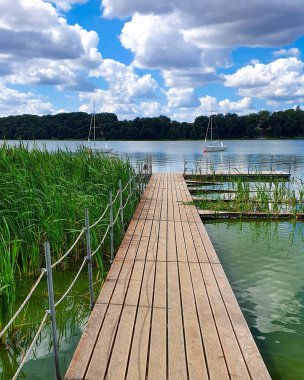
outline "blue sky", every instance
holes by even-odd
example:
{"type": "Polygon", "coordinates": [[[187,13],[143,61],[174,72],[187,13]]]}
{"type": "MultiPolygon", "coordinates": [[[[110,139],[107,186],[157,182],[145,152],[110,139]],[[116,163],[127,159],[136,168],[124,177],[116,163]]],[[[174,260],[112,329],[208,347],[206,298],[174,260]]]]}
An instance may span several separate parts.
{"type": "Polygon", "coordinates": [[[266,109],[273,111],[286,109],[304,105],[303,44],[304,7],[301,0],[277,1],[254,0],[250,2],[219,0],[208,1],[202,0],[174,0],[167,2],[160,0],[51,0],[0,0],[0,116],[28,113],[33,114],[52,114],[60,112],[82,111],[91,112],[94,98],[96,102],[97,112],[115,112],[120,119],[165,115],[177,120],[193,121],[197,116],[209,113],[212,105],[214,111],[223,113],[232,112],[245,114],[266,109]]]}

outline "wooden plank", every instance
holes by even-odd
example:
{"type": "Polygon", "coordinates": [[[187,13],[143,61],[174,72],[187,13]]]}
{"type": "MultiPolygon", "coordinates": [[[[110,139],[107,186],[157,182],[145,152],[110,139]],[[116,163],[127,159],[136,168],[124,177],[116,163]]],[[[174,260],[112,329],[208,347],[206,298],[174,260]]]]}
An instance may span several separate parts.
{"type": "Polygon", "coordinates": [[[219,336],[225,357],[229,373],[231,377],[239,379],[251,379],[243,356],[241,351],[228,315],[220,293],[212,270],[210,264],[200,263],[203,276],[211,306],[212,312],[213,313],[219,336]]]}
{"type": "Polygon", "coordinates": [[[188,263],[179,262],[178,265],[179,271],[180,285],[182,304],[182,309],[185,335],[186,351],[189,375],[189,379],[208,379],[208,375],[204,350],[195,304],[188,263]]]}
{"type": "Polygon", "coordinates": [[[182,222],[176,222],[175,225],[176,240],[177,252],[177,257],[178,261],[185,262],[187,262],[188,258],[187,256],[185,243],[183,235],[182,222]]]}
{"type": "Polygon", "coordinates": [[[185,244],[187,253],[187,257],[189,262],[198,262],[198,259],[196,249],[193,240],[192,234],[190,228],[190,224],[185,222],[182,222],[182,226],[184,235],[185,244]]]}
{"type": "Polygon", "coordinates": [[[167,261],[169,262],[173,261],[177,261],[176,245],[175,226],[174,222],[172,221],[168,221],[168,225],[167,240],[167,261]]]}
{"type": "Polygon", "coordinates": [[[74,354],[65,377],[66,380],[76,380],[83,379],[85,375],[88,363],[94,350],[95,346],[104,318],[108,306],[104,304],[100,305],[96,304],[94,308],[82,335],[79,343],[74,354]]]}
{"type": "Polygon", "coordinates": [[[122,306],[120,305],[110,305],[107,312],[100,332],[91,358],[85,378],[88,379],[103,379],[105,375],[111,351],[112,346],[115,336],[120,317],[122,306]]]}
{"type": "Polygon", "coordinates": [[[149,337],[150,329],[151,315],[152,307],[143,307],[139,306],[136,320],[132,343],[130,351],[130,356],[127,374],[127,380],[144,380],[146,377],[147,359],[148,355],[149,337]]]}
{"type": "Polygon", "coordinates": [[[111,358],[110,358],[108,370],[106,374],[106,379],[111,380],[124,379],[126,374],[129,354],[129,350],[132,336],[133,328],[137,307],[135,306],[129,306],[125,305],[123,309],[121,318],[118,330],[112,352],[111,358]]]}
{"type": "Polygon", "coordinates": [[[182,311],[181,306],[180,293],[177,262],[169,262],[168,265],[168,378],[171,379],[182,380],[187,379],[187,367],[183,326],[182,311]]]}
{"type": "Polygon", "coordinates": [[[189,265],[192,279],[196,305],[197,305],[197,309],[204,346],[209,374],[210,378],[215,380],[220,379],[222,380],[229,379],[229,376],[225,360],[224,354],[222,350],[221,344],[211,308],[208,298],[200,267],[198,263],[190,263],[189,265]]]}

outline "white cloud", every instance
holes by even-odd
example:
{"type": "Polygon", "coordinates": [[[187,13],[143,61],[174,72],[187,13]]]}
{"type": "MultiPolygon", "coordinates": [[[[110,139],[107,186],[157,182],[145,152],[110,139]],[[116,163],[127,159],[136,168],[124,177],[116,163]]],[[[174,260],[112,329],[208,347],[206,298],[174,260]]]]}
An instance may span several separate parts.
{"type": "MultiPolygon", "coordinates": [[[[88,31],[77,25],[68,25],[67,20],[59,15],[57,11],[51,4],[41,0],[17,0],[13,2],[6,0],[1,0],[0,9],[0,74],[6,82],[22,84],[57,84],[64,88],[91,90],[95,88],[86,81],[82,79],[87,76],[89,71],[99,66],[102,59],[97,47],[99,41],[97,33],[93,31],[88,31]],[[6,72],[1,69],[3,67],[7,67],[6,72]]],[[[68,1],[71,5],[74,1],[68,1]]]]}
{"type": "Polygon", "coordinates": [[[132,67],[111,59],[104,59],[98,69],[91,72],[91,75],[97,77],[103,77],[106,81],[112,94],[122,99],[122,100],[126,98],[131,99],[149,97],[154,97],[154,94],[157,87],[157,83],[149,73],[142,76],[137,75],[132,67]]]}
{"type": "Polygon", "coordinates": [[[227,4],[227,0],[216,0],[207,3],[200,0],[174,0],[170,1],[156,0],[150,2],[139,0],[103,0],[102,4],[104,17],[131,17],[130,21],[126,22],[121,34],[122,45],[134,53],[134,65],[138,67],[161,69],[167,86],[174,87],[197,86],[216,79],[216,68],[231,65],[230,53],[236,46],[261,47],[274,47],[292,43],[298,37],[302,35],[303,27],[304,8],[301,0],[292,0],[287,4],[285,0],[278,0],[270,3],[263,0],[256,0],[252,2],[245,2],[241,0],[236,0],[227,4]],[[201,72],[202,79],[195,82],[201,72]],[[178,75],[173,76],[171,71],[178,75]],[[179,78],[183,83],[178,82],[179,78]],[[194,71],[197,75],[193,76],[194,71]]]}
{"type": "Polygon", "coordinates": [[[288,49],[281,49],[277,51],[276,51],[272,54],[276,57],[291,57],[289,56],[299,57],[301,54],[300,50],[297,48],[292,48],[288,49]]]}
{"type": "Polygon", "coordinates": [[[226,81],[224,85],[239,88],[239,95],[246,97],[254,97],[267,100],[268,101],[288,101],[295,100],[302,101],[304,98],[304,75],[303,73],[304,63],[295,57],[288,58],[281,58],[268,64],[258,64],[246,66],[240,69],[235,74],[225,76],[226,81]]]}
{"type": "Polygon", "coordinates": [[[3,116],[7,116],[13,114],[34,114],[39,115],[46,114],[50,114],[54,112],[53,106],[50,102],[46,102],[41,99],[34,94],[30,92],[21,92],[11,88],[8,88],[0,84],[0,114],[3,116]]]}
{"type": "Polygon", "coordinates": [[[50,0],[50,2],[54,4],[57,8],[62,10],[64,11],[68,11],[76,4],[84,4],[88,2],[90,0],[50,0]]]}
{"type": "Polygon", "coordinates": [[[157,116],[166,113],[165,109],[159,102],[155,101],[144,101],[136,102],[121,98],[115,95],[109,91],[97,89],[94,94],[86,93],[80,93],[80,100],[84,103],[80,106],[79,111],[84,112],[92,112],[92,108],[93,100],[95,99],[97,112],[111,112],[116,114],[120,120],[129,119],[133,119],[139,116],[144,116],[148,117],[157,116]]]}
{"type": "Polygon", "coordinates": [[[194,93],[194,92],[193,88],[170,88],[166,93],[166,94],[168,101],[168,107],[172,108],[173,107],[191,108],[199,105],[200,103],[198,98],[194,93]]]}

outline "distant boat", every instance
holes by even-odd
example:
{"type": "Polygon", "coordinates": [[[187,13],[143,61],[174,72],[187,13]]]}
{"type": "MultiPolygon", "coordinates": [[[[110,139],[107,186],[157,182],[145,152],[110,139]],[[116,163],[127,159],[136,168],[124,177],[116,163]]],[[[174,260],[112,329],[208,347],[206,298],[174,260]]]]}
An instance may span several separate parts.
{"type": "Polygon", "coordinates": [[[222,142],[219,139],[217,128],[216,126],[213,126],[213,122],[212,118],[213,118],[212,112],[212,108],[211,107],[211,112],[209,117],[207,129],[205,137],[204,149],[204,153],[209,152],[217,152],[224,151],[228,149],[228,146],[224,146],[222,142]],[[213,140],[214,135],[218,136],[217,137],[217,140],[213,140]],[[210,132],[210,140],[208,140],[208,136],[210,132]]]}
{"type": "Polygon", "coordinates": [[[104,147],[101,146],[96,144],[96,130],[95,111],[95,98],[94,100],[93,113],[92,113],[88,138],[88,146],[83,147],[89,151],[89,152],[94,153],[110,153],[114,150],[110,148],[109,149],[106,142],[104,140],[104,147]],[[93,140],[91,140],[91,136],[93,130],[93,140]]]}

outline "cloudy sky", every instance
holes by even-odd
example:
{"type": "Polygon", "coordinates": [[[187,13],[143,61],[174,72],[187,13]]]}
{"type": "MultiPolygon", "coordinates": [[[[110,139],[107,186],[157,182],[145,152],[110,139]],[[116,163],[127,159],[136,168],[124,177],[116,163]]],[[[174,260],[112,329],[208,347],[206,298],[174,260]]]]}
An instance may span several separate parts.
{"type": "Polygon", "coordinates": [[[279,110],[304,105],[304,82],[302,50],[304,46],[304,13],[303,0],[232,0],[169,0],[0,0],[0,116],[25,113],[42,114],[76,111],[91,112],[94,98],[97,112],[115,112],[120,119],[132,119],[138,116],[150,116],[167,115],[173,119],[192,121],[196,116],[210,113],[211,102],[215,111],[224,113],[233,112],[244,114],[264,109],[279,110]]]}

